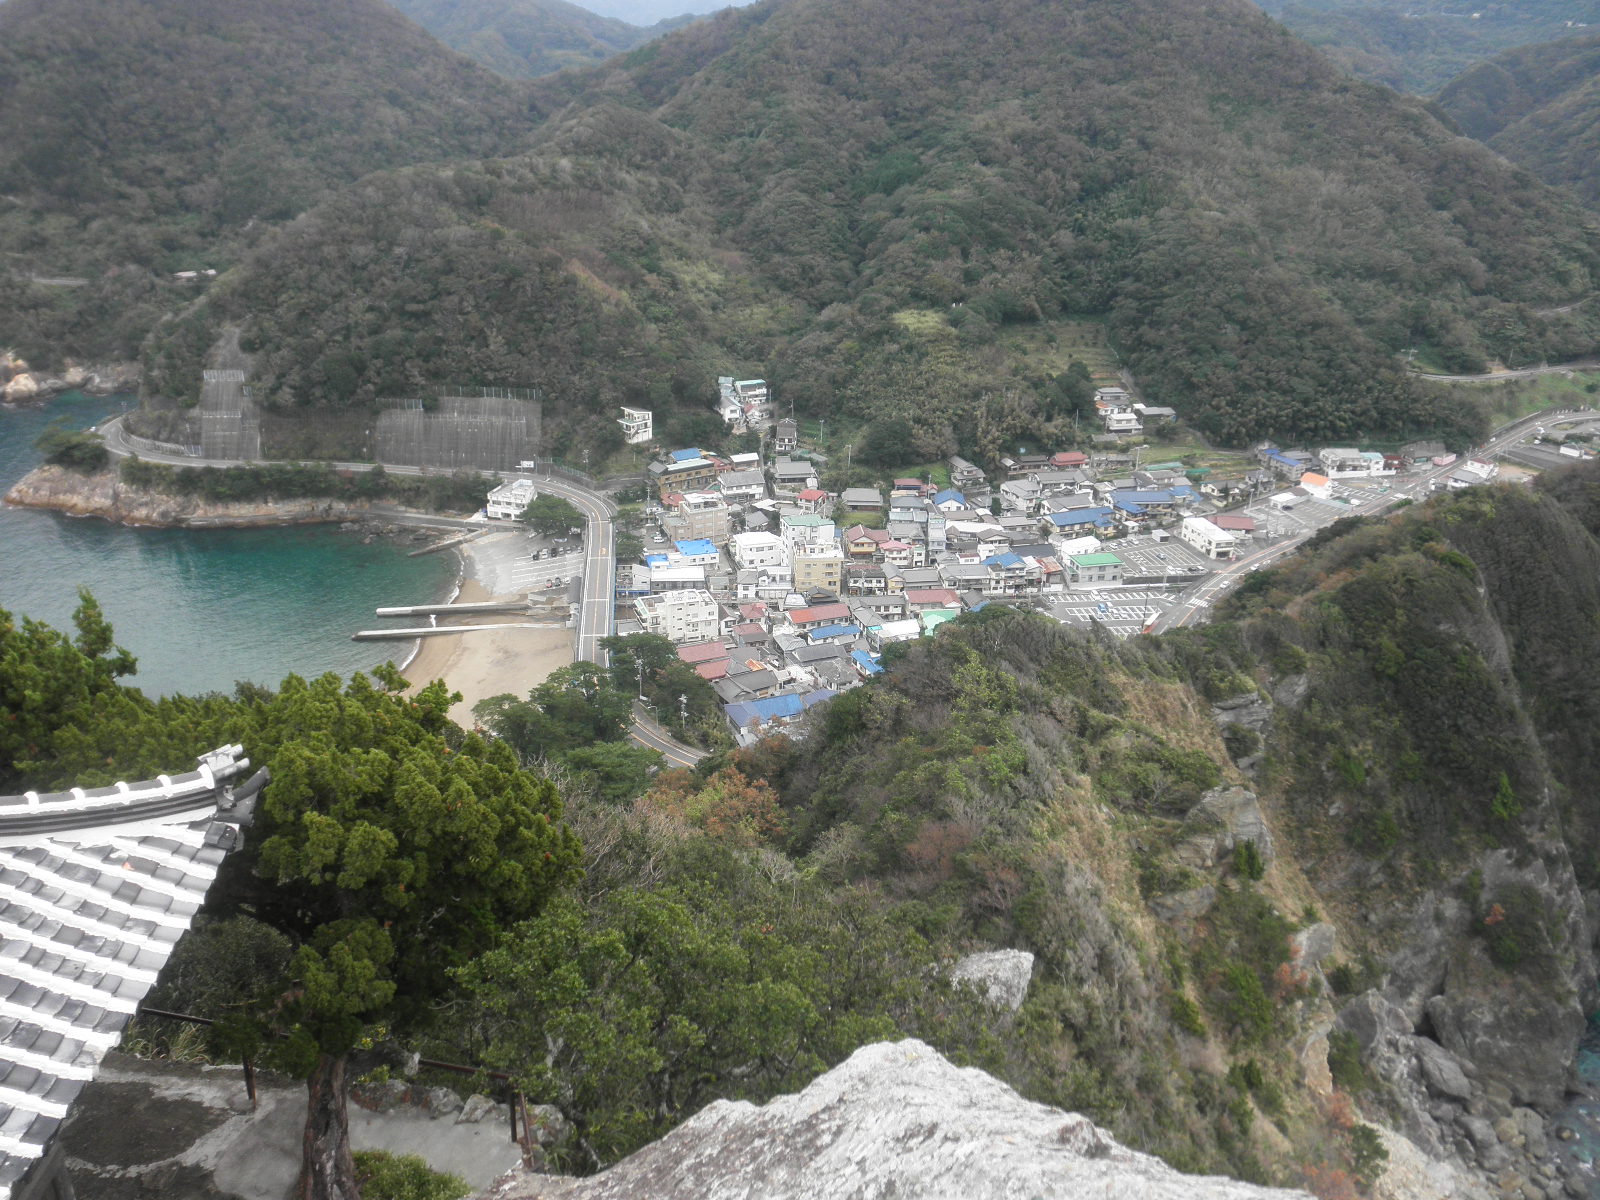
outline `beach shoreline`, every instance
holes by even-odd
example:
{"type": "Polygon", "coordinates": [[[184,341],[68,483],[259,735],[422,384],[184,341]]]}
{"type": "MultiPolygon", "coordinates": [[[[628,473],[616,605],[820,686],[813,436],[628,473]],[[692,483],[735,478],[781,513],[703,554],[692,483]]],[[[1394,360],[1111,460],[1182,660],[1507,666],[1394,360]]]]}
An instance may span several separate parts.
{"type": "MultiPolygon", "coordinates": [[[[450,718],[467,730],[474,729],[473,707],[484,699],[507,693],[523,698],[555,670],[572,662],[574,631],[567,628],[513,628],[418,639],[417,645],[400,670],[415,692],[437,678],[463,697],[450,709],[450,718]]],[[[523,593],[494,593],[478,579],[472,543],[455,548],[462,568],[447,603],[517,600],[523,593]]],[[[448,624],[464,626],[503,623],[508,619],[504,613],[449,618],[448,624]]]]}

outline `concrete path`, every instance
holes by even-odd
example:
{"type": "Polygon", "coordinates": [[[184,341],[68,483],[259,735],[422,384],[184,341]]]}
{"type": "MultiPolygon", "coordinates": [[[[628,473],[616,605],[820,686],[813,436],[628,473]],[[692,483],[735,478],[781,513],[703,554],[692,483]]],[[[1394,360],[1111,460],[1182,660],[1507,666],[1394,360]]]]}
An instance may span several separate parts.
{"type": "MultiPolygon", "coordinates": [[[[259,1106],[251,1112],[240,1069],[151,1062],[112,1052],[75,1107],[62,1138],[70,1176],[80,1200],[219,1200],[287,1200],[298,1174],[305,1109],[304,1085],[258,1081],[259,1106]]],[[[353,1147],[422,1155],[435,1169],[459,1175],[477,1191],[522,1161],[503,1105],[488,1110],[478,1122],[458,1122],[459,1112],[436,1116],[412,1106],[375,1114],[352,1104],[349,1111],[353,1147]]]]}

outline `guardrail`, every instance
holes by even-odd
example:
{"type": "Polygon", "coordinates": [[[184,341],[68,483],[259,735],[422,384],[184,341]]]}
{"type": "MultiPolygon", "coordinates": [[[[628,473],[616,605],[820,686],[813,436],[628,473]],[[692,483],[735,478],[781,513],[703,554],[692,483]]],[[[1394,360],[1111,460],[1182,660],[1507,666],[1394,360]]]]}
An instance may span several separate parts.
{"type": "Polygon", "coordinates": [[[199,458],[203,456],[202,446],[164,442],[139,436],[129,431],[124,423],[122,431],[122,440],[132,448],[146,453],[174,455],[186,457],[199,458]]]}

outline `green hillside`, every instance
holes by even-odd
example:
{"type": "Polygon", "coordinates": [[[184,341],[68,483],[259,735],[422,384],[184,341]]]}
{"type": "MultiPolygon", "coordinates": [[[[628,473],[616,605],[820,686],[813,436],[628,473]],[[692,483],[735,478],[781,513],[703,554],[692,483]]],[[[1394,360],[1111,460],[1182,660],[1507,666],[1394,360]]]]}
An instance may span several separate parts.
{"type": "Polygon", "coordinates": [[[379,0],[269,0],[244,6],[213,0],[8,0],[0,9],[0,170],[7,184],[0,208],[0,270],[11,270],[0,311],[6,341],[32,360],[50,362],[72,354],[131,356],[154,315],[193,298],[169,282],[174,271],[226,267],[268,227],[297,215],[329,190],[375,170],[415,162],[502,152],[522,143],[529,123],[515,88],[440,45],[379,0]],[[90,278],[90,286],[74,289],[29,287],[32,276],[90,278]]]}
{"type": "Polygon", "coordinates": [[[508,78],[524,78],[547,74],[567,67],[589,65],[636,47],[692,19],[685,16],[644,27],[597,14],[565,0],[391,0],[396,7],[448,45],[508,78]]]}
{"type": "Polygon", "coordinates": [[[1468,67],[1514,47],[1561,38],[1585,36],[1586,28],[1600,27],[1600,5],[1591,0],[1514,0],[1481,6],[1455,4],[1442,0],[1262,0],[1260,6],[1353,75],[1400,90],[1425,95],[1434,93],[1468,67]]]}
{"type": "Polygon", "coordinates": [[[1570,187],[1592,206],[1600,202],[1600,67],[1600,34],[1518,48],[1467,70],[1439,93],[1438,104],[1466,131],[1549,183],[1570,187]]]}
{"type": "MultiPolygon", "coordinates": [[[[1454,369],[1586,353],[1597,343],[1583,311],[1543,319],[1534,313],[1588,293],[1600,268],[1600,233],[1576,206],[1442,126],[1420,102],[1352,81],[1250,6],[1083,2],[1065,12],[1019,0],[972,6],[878,0],[800,0],[729,12],[656,41],[603,68],[535,82],[541,109],[555,113],[532,156],[463,173],[422,169],[373,187],[415,194],[447,236],[495,236],[562,259],[568,278],[478,321],[473,293],[491,282],[457,265],[426,267],[411,282],[438,297],[429,307],[400,299],[386,277],[417,244],[408,225],[344,221],[340,201],[245,267],[205,319],[253,322],[252,341],[292,368],[271,370],[272,394],[294,404],[361,403],[388,377],[476,380],[479,362],[546,387],[565,437],[624,392],[703,403],[715,361],[761,368],[804,412],[859,420],[916,414],[915,460],[1067,436],[1072,413],[1021,331],[1052,333],[1086,317],[1106,320],[1111,345],[1149,393],[1224,442],[1276,437],[1343,440],[1437,429],[1467,441],[1477,431],[1463,414],[1415,391],[1398,366],[1400,352],[1422,345],[1454,369]],[[616,323],[570,370],[567,294],[590,296],[616,323]],[[309,266],[339,270],[341,302],[300,323],[281,320],[325,291],[309,266]],[[362,342],[350,379],[320,380],[304,366],[347,351],[362,342]]],[[[182,390],[169,371],[156,384],[182,390]]]]}

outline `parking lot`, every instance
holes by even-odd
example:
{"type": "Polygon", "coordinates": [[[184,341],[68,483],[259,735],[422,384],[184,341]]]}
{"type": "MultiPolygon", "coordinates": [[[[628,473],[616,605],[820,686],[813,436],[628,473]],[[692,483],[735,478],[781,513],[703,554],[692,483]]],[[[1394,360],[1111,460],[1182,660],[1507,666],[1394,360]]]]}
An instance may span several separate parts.
{"type": "Polygon", "coordinates": [[[479,583],[494,595],[552,591],[583,571],[582,540],[575,536],[563,544],[517,530],[508,530],[488,534],[474,543],[472,558],[474,573],[479,583]]]}
{"type": "Polygon", "coordinates": [[[1174,537],[1158,543],[1146,535],[1124,538],[1111,544],[1111,548],[1128,565],[1124,575],[1144,578],[1167,577],[1173,585],[1188,585],[1214,568],[1214,563],[1192,547],[1174,537]]]}

